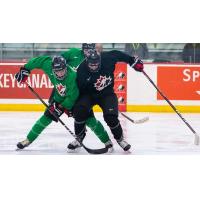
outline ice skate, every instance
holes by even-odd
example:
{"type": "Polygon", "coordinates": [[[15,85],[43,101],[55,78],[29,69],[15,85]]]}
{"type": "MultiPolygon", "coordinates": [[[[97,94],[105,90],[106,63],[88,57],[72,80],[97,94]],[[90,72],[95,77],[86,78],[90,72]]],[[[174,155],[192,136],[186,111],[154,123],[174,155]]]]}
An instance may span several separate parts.
{"type": "Polygon", "coordinates": [[[126,142],[123,137],[119,140],[117,140],[117,142],[121,148],[125,151],[128,151],[131,147],[131,145],[126,142]]]}
{"type": "Polygon", "coordinates": [[[31,144],[31,142],[27,139],[26,139],[23,141],[18,143],[17,146],[18,149],[23,149],[31,144]]]}
{"type": "Polygon", "coordinates": [[[76,140],[75,140],[70,143],[69,144],[67,147],[67,152],[70,153],[75,153],[79,151],[81,147],[80,143],[76,140]]]}
{"type": "Polygon", "coordinates": [[[81,142],[81,144],[84,139],[86,135],[86,133],[84,133],[80,135],[75,140],[68,144],[67,148],[67,152],[70,153],[74,153],[79,152],[80,148],[81,150],[81,146],[80,142],[81,142]]]}
{"type": "Polygon", "coordinates": [[[105,143],[105,147],[109,148],[108,149],[108,153],[112,153],[114,151],[113,144],[111,140],[109,140],[109,141],[105,143]]]}

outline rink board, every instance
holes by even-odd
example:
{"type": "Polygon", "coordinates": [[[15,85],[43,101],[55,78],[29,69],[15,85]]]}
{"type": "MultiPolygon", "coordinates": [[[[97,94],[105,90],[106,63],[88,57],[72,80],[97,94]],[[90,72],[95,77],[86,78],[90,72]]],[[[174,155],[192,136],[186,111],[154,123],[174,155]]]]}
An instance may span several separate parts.
{"type": "MultiPolygon", "coordinates": [[[[44,111],[45,109],[45,107],[41,104],[0,104],[0,111],[44,111]]],[[[127,112],[174,112],[170,106],[160,105],[127,105],[127,112]]],[[[176,107],[180,112],[185,113],[200,113],[200,106],[176,106],[176,107]]],[[[101,112],[101,109],[97,106],[95,106],[94,109],[95,112],[101,112]]]]}
{"type": "MultiPolygon", "coordinates": [[[[180,112],[185,112],[200,113],[200,65],[172,64],[145,64],[145,71],[151,78],[169,100],[177,107],[180,112]]],[[[137,72],[128,66],[127,71],[127,82],[126,107],[126,111],[131,112],[174,112],[165,100],[163,100],[156,90],[152,85],[146,78],[142,73],[137,72]]],[[[9,91],[10,92],[9,87],[14,86],[13,75],[9,78],[9,71],[4,74],[0,71],[0,111],[44,111],[44,106],[37,100],[32,98],[25,93],[25,98],[19,98],[15,97],[18,92],[19,88],[15,91],[10,94],[10,98],[6,98],[6,92],[9,91]]],[[[47,87],[45,91],[47,97],[52,89],[52,87],[48,81],[43,76],[42,82],[42,86],[47,87]]],[[[13,63],[0,63],[0,70],[2,65],[8,68],[12,68],[13,63]]],[[[41,87],[36,90],[40,95],[45,93],[41,87]]],[[[14,63],[15,66],[21,66],[25,63],[14,63]]],[[[99,107],[95,107],[95,111],[97,112],[101,111],[99,107]]],[[[42,97],[45,99],[45,96],[42,97]]]]}

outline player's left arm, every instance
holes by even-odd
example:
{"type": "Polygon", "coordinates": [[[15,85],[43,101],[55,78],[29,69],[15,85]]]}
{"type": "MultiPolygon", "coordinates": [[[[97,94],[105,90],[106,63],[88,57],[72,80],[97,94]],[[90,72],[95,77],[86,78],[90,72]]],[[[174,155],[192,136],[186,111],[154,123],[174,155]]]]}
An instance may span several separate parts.
{"type": "Polygon", "coordinates": [[[69,49],[69,50],[61,53],[61,56],[64,57],[67,62],[69,61],[71,54],[73,50],[71,49],[69,49]]]}
{"type": "Polygon", "coordinates": [[[61,56],[64,57],[67,62],[71,62],[74,58],[73,59],[74,55],[77,55],[80,51],[80,49],[76,48],[70,48],[69,50],[61,53],[61,56]]]}
{"type": "Polygon", "coordinates": [[[144,67],[143,64],[142,60],[137,57],[133,57],[126,54],[120,51],[115,50],[110,52],[112,55],[116,60],[116,62],[123,62],[127,63],[133,68],[137,71],[142,72],[144,67]]]}

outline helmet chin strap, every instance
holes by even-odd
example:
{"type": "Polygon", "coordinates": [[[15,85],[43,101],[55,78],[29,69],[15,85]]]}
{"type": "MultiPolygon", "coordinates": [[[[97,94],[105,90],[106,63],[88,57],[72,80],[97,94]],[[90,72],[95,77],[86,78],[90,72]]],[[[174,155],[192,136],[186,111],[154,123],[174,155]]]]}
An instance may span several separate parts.
{"type": "Polygon", "coordinates": [[[89,71],[93,73],[95,73],[99,71],[100,67],[100,63],[96,65],[96,68],[92,68],[92,66],[88,64],[89,71]]]}

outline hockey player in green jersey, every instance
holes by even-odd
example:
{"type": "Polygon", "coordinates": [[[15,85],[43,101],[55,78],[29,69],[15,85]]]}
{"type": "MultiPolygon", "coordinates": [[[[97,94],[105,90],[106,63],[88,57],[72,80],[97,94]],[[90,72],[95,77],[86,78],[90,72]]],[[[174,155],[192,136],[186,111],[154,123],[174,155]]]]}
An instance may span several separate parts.
{"type": "MultiPolygon", "coordinates": [[[[20,70],[16,75],[16,78],[19,83],[23,83],[26,81],[31,70],[37,68],[42,69],[49,77],[51,81],[54,86],[54,91],[49,101],[50,104],[49,107],[53,113],[60,117],[65,111],[69,116],[73,116],[71,110],[75,102],[78,97],[78,89],[76,85],[76,74],[73,68],[75,68],[85,59],[86,51],[84,54],[85,49],[80,50],[80,49],[73,48],[61,55],[65,58],[62,62],[62,57],[56,57],[52,60],[49,56],[42,56],[32,59],[23,67],[20,70]],[[56,66],[56,58],[61,60],[57,64],[64,67],[59,68],[54,67],[56,66]]],[[[39,135],[53,120],[57,121],[50,112],[46,110],[39,120],[36,122],[27,136],[27,139],[23,141],[18,143],[17,146],[19,149],[23,149],[33,142],[39,135]]],[[[112,143],[109,138],[107,133],[100,122],[93,116],[87,119],[87,125],[98,137],[104,144],[112,149],[112,143]]],[[[77,148],[77,144],[79,146],[81,145],[77,143],[71,146],[69,146],[68,150],[73,150],[77,148]]]]}

